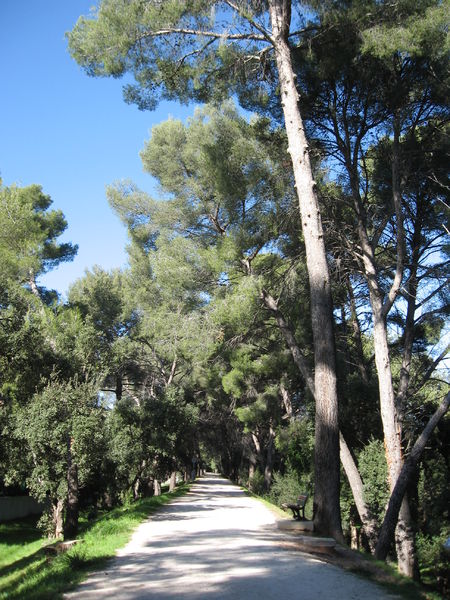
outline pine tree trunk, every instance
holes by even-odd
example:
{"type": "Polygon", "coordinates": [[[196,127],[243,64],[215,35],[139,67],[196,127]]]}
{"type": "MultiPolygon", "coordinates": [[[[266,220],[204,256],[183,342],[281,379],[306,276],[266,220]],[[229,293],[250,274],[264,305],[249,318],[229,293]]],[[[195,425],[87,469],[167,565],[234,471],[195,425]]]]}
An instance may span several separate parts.
{"type": "Polygon", "coordinates": [[[343,541],[340,515],[339,492],[339,455],[338,410],[332,304],[330,280],[323,236],[320,209],[313,179],[306,137],[298,104],[299,96],[295,81],[288,39],[291,15],[291,2],[287,0],[269,0],[269,7],[282,105],[299,204],[305,246],[309,280],[315,363],[316,414],[315,429],[315,466],[314,525],[318,532],[335,537],[339,541],[343,541]]]}
{"type": "MultiPolygon", "coordinates": [[[[381,415],[383,426],[385,450],[388,469],[389,489],[392,494],[403,464],[402,445],[402,432],[398,417],[393,386],[386,325],[379,294],[372,294],[372,312],[374,319],[374,345],[375,361],[378,375],[381,415]]],[[[399,514],[395,537],[398,566],[399,572],[408,577],[414,577],[416,571],[415,567],[416,559],[414,536],[407,497],[404,496],[399,514]]]]}
{"type": "Polygon", "coordinates": [[[64,540],[70,540],[76,538],[78,531],[78,527],[79,505],[78,501],[79,497],[78,482],[78,469],[77,464],[73,462],[72,451],[72,439],[69,439],[68,444],[68,457],[67,480],[68,487],[66,512],[64,526],[64,540]]]}
{"type": "MultiPolygon", "coordinates": [[[[394,301],[402,280],[404,253],[404,236],[401,209],[401,197],[399,185],[398,152],[395,140],[399,141],[397,128],[394,132],[394,153],[392,167],[393,199],[397,220],[397,259],[396,272],[391,288],[383,301],[383,291],[380,287],[377,276],[377,268],[374,251],[366,227],[367,217],[360,193],[357,166],[353,165],[349,157],[347,164],[357,220],[357,230],[360,248],[359,253],[362,259],[364,271],[367,282],[373,319],[373,334],[375,361],[378,376],[380,409],[384,436],[385,453],[388,470],[389,486],[391,494],[403,464],[402,441],[402,433],[393,385],[386,320],[387,315],[394,301]]],[[[396,540],[396,547],[398,559],[398,569],[402,574],[413,577],[415,570],[415,555],[414,532],[411,524],[409,508],[405,497],[403,506],[400,512],[396,540]]]]}
{"type": "MultiPolygon", "coordinates": [[[[377,536],[377,525],[367,506],[364,497],[363,484],[358,470],[354,460],[344,438],[339,431],[340,459],[350,485],[357,510],[362,523],[369,547],[374,553],[377,536]]],[[[272,313],[282,333],[287,345],[291,352],[294,361],[305,381],[312,395],[315,397],[315,385],[308,366],[304,357],[298,345],[294,335],[288,323],[279,309],[275,300],[266,290],[262,290],[261,296],[266,306],[272,313]]],[[[292,406],[287,396],[287,391],[281,384],[280,389],[287,413],[292,416],[292,406]]]]}
{"type": "Polygon", "coordinates": [[[263,462],[261,446],[258,436],[254,433],[252,431],[251,436],[254,445],[255,453],[255,457],[256,465],[260,468],[258,469],[262,470],[263,462]]]}

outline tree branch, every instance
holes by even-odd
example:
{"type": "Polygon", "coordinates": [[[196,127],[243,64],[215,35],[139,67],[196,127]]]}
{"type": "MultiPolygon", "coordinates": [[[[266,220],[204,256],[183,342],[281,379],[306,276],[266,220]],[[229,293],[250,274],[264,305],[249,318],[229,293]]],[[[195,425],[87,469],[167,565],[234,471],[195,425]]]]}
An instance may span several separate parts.
{"type": "Polygon", "coordinates": [[[135,38],[135,42],[138,42],[148,38],[159,37],[170,35],[181,35],[188,36],[209,37],[215,40],[221,39],[222,40],[245,40],[247,39],[260,41],[264,41],[272,43],[270,38],[269,40],[263,35],[248,33],[239,34],[237,33],[223,33],[212,31],[181,28],[167,28],[154,31],[146,32],[135,38]]]}
{"type": "Polygon", "coordinates": [[[230,0],[225,0],[225,4],[226,4],[236,12],[244,19],[253,27],[260,32],[265,40],[272,44],[273,44],[273,39],[265,28],[258,24],[250,15],[246,13],[238,6],[230,0]]]}

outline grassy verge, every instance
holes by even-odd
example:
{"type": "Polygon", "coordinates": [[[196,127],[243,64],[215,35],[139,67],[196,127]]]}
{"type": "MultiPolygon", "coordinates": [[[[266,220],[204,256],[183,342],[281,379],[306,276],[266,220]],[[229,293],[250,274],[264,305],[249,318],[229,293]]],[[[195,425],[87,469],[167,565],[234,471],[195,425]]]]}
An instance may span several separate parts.
{"type": "Polygon", "coordinates": [[[262,503],[270,510],[279,517],[284,519],[288,518],[292,518],[292,513],[283,510],[283,509],[267,500],[265,497],[256,494],[252,492],[247,488],[240,486],[245,493],[247,495],[262,503]]]}
{"type": "Polygon", "coordinates": [[[175,492],[141,500],[127,506],[117,508],[101,516],[92,522],[81,521],[79,537],[83,542],[64,554],[50,558],[45,554],[45,547],[49,542],[41,538],[35,527],[35,521],[28,519],[19,522],[0,524],[0,600],[30,600],[54,600],[61,597],[62,593],[68,590],[84,579],[88,572],[102,567],[108,558],[114,557],[115,551],[127,543],[136,527],[152,512],[175,497],[183,495],[188,490],[188,486],[180,486],[175,492]]]}
{"type": "Polygon", "coordinates": [[[360,555],[360,562],[352,564],[350,563],[348,567],[342,566],[355,574],[371,580],[380,585],[387,591],[406,600],[442,600],[442,596],[435,590],[424,585],[422,585],[400,574],[395,563],[386,563],[375,559],[370,555],[361,552],[351,551],[355,554],[360,555]]]}

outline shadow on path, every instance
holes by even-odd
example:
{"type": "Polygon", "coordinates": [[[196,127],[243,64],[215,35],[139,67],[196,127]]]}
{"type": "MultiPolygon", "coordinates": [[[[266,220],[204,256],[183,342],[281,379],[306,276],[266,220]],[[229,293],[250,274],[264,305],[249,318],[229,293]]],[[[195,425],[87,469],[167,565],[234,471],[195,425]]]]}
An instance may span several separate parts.
{"type": "Polygon", "coordinates": [[[390,597],[374,585],[309,556],[285,549],[279,542],[286,537],[277,530],[273,514],[259,502],[246,496],[244,492],[223,478],[209,475],[195,483],[188,494],[165,506],[137,529],[131,541],[108,566],[105,570],[94,574],[74,592],[64,597],[78,600],[110,598],[118,599],[205,600],[251,599],[260,600],[319,600],[339,597],[346,600],[377,600],[390,597]]]}

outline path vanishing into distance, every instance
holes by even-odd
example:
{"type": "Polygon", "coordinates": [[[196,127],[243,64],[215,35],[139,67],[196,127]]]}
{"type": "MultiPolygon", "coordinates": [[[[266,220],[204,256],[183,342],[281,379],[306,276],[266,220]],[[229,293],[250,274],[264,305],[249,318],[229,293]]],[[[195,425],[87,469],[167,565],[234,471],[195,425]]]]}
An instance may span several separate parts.
{"type": "Polygon", "coordinates": [[[292,600],[338,599],[343,600],[374,600],[394,598],[376,585],[319,559],[290,548],[286,541],[291,535],[278,530],[274,514],[260,502],[247,496],[242,490],[225,479],[214,475],[209,475],[193,483],[189,493],[164,506],[138,527],[131,540],[103,570],[93,574],[74,591],[66,594],[64,598],[78,600],[96,599],[221,600],[292,600]]]}

